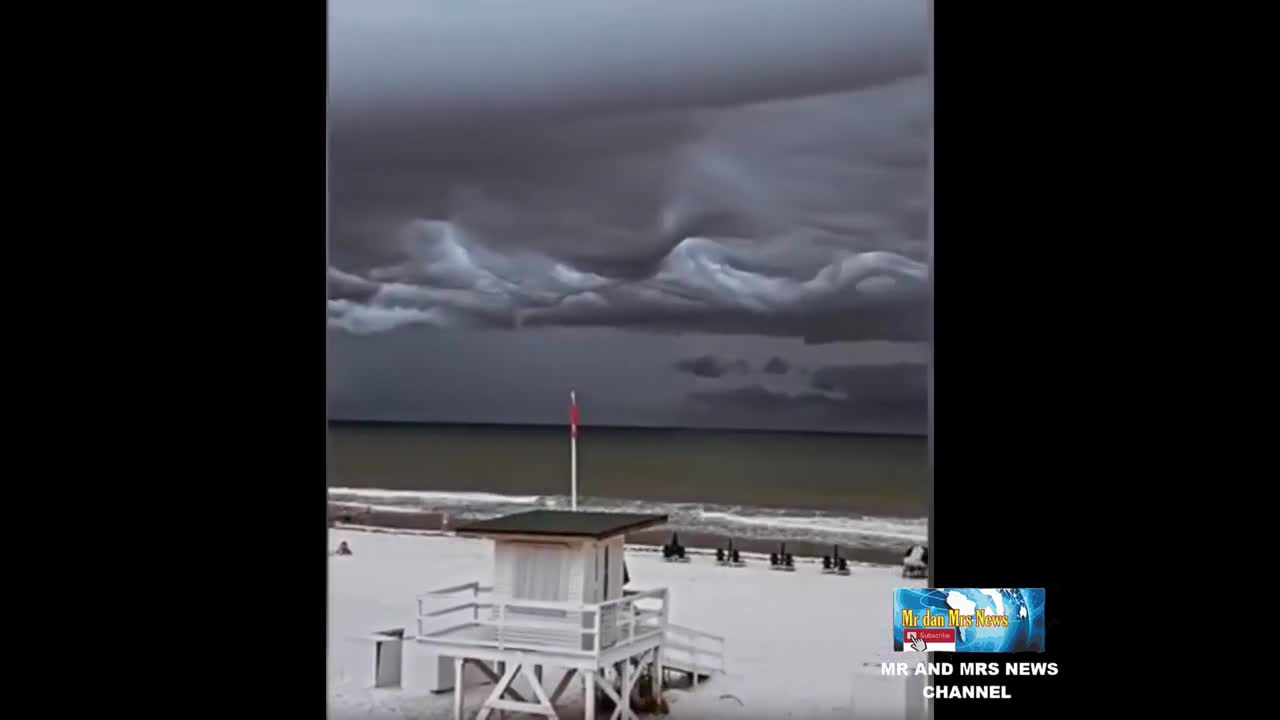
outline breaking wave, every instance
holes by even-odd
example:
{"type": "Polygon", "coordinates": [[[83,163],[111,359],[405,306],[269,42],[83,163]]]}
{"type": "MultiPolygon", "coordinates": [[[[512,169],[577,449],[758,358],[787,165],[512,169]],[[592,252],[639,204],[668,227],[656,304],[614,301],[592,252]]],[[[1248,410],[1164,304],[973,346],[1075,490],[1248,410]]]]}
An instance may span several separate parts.
{"type": "MultiPolygon", "coordinates": [[[[927,542],[927,519],[887,517],[729,505],[646,501],[579,496],[579,509],[589,511],[663,513],[669,516],[668,528],[678,532],[709,532],[747,539],[784,540],[839,544],[855,547],[900,549],[910,544],[927,542]]],[[[523,496],[470,492],[402,491],[374,489],[329,488],[329,503],[382,512],[423,513],[445,513],[459,519],[484,519],[531,509],[568,509],[571,505],[570,497],[557,495],[523,496]]]]}

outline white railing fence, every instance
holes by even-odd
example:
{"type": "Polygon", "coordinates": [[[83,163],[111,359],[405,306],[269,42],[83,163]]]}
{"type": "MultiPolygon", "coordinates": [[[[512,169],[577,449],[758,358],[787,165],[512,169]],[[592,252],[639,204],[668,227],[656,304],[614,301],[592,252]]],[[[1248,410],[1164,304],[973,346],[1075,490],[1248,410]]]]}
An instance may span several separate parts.
{"type": "Polygon", "coordinates": [[[666,629],[666,635],[663,646],[664,663],[672,667],[687,670],[691,673],[693,685],[697,684],[699,674],[709,676],[714,673],[726,674],[725,651],[725,641],[723,637],[668,622],[666,629]]]}
{"type": "Polygon", "coordinates": [[[664,631],[668,593],[666,588],[641,592],[626,592],[623,597],[588,606],[595,609],[597,652],[619,642],[630,643],[656,635],[660,637],[664,631]]]}
{"type": "Polygon", "coordinates": [[[418,595],[418,639],[490,648],[563,653],[591,657],[619,643],[627,644],[663,636],[667,607],[667,589],[628,594],[615,600],[591,604],[506,599],[493,595],[493,588],[473,582],[418,595]]]}

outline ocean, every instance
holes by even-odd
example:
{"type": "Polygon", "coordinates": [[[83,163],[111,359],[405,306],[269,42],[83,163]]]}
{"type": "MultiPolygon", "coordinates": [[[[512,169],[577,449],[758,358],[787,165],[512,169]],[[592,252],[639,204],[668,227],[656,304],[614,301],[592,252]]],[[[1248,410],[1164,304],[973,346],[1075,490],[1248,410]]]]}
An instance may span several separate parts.
{"type": "MultiPolygon", "coordinates": [[[[667,530],[685,533],[683,537],[734,539],[740,548],[761,547],[783,541],[800,548],[837,544],[855,556],[877,559],[891,558],[927,536],[928,452],[925,437],[665,429],[581,427],[578,445],[579,509],[667,513],[671,518],[667,530]]],[[[522,509],[570,507],[570,438],[566,427],[329,422],[328,486],[331,514],[373,513],[381,517],[484,518],[522,509]]]]}

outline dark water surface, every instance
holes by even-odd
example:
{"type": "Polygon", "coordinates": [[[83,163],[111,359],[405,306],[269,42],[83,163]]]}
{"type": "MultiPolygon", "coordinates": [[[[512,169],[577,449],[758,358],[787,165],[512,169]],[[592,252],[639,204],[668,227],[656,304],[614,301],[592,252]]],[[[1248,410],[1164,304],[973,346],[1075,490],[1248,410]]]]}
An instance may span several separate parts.
{"type": "MultiPolygon", "coordinates": [[[[600,498],[814,511],[884,517],[924,517],[927,511],[928,475],[927,439],[923,437],[582,427],[578,445],[579,495],[600,498]]],[[[330,422],[330,487],[517,495],[568,495],[570,484],[570,442],[566,427],[464,426],[330,422]]]]}

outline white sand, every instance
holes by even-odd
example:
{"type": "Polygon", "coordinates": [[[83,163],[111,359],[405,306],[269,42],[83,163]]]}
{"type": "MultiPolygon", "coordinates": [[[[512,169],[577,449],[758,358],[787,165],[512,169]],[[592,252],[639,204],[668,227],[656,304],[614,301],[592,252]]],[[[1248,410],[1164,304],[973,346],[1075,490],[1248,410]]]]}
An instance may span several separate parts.
{"type": "MultiPolygon", "coordinates": [[[[901,578],[899,568],[851,565],[851,576],[822,575],[817,565],[798,561],[795,573],[772,572],[759,560],[744,568],[722,568],[701,556],[686,564],[668,564],[654,553],[627,552],[633,591],[668,586],[671,594],[670,622],[726,637],[726,673],[693,690],[668,689],[665,694],[673,720],[729,718],[902,718],[906,707],[907,680],[879,675],[879,662],[919,659],[891,652],[892,589],[896,587],[921,587],[922,581],[901,578]]],[[[331,530],[331,549],[348,540],[354,555],[330,557],[329,602],[329,702],[331,718],[413,718],[443,720],[451,716],[451,695],[432,695],[426,688],[430,655],[412,641],[405,644],[403,689],[372,689],[372,645],[355,639],[381,629],[404,628],[409,635],[416,633],[416,594],[474,580],[492,582],[491,545],[488,541],[386,532],[331,530]]],[[[581,718],[582,684],[577,680],[557,705],[562,717],[581,718]]],[[[467,694],[468,717],[473,715],[491,688],[475,686],[467,694]]]]}

